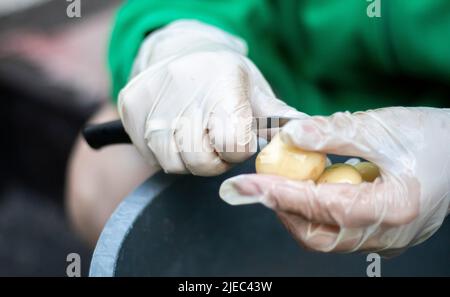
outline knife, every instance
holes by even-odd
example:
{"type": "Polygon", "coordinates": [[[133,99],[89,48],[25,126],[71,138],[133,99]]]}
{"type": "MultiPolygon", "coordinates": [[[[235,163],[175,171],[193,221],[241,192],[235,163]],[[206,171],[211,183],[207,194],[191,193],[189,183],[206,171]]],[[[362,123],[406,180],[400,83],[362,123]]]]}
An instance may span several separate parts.
{"type": "MultiPolygon", "coordinates": [[[[116,120],[99,124],[89,124],[84,127],[82,131],[82,135],[90,147],[94,149],[99,149],[108,145],[121,144],[131,144],[132,142],[129,136],[125,130],[121,121],[122,120],[116,120]]],[[[283,127],[288,122],[295,118],[285,117],[255,117],[256,129],[260,131],[283,127]]]]}

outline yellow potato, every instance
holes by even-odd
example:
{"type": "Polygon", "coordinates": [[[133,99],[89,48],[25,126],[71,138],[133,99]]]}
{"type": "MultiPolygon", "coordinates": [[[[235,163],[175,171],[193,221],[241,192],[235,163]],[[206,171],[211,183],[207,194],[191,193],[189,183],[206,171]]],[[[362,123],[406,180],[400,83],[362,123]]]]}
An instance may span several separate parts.
{"type": "Polygon", "coordinates": [[[355,169],[359,172],[362,177],[363,180],[367,182],[373,182],[376,178],[380,176],[380,172],[378,166],[370,162],[362,162],[355,165],[354,164],[355,169]]]}
{"type": "Polygon", "coordinates": [[[346,164],[342,164],[338,163],[340,164],[335,164],[325,169],[323,173],[316,182],[319,183],[341,183],[360,184],[363,180],[360,174],[353,166],[346,164]]]}
{"type": "Polygon", "coordinates": [[[262,174],[268,174],[277,175],[292,179],[301,181],[308,180],[317,180],[325,169],[326,161],[326,155],[321,153],[305,151],[295,147],[283,143],[278,134],[272,140],[258,155],[256,159],[256,172],[262,174]]]}

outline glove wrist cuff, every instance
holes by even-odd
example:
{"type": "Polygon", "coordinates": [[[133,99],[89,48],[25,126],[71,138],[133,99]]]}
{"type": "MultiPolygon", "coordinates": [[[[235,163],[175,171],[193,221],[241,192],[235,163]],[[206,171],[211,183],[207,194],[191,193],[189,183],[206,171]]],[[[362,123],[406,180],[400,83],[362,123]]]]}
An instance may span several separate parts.
{"type": "Polygon", "coordinates": [[[224,50],[233,51],[242,55],[247,55],[247,43],[242,39],[213,26],[209,25],[193,20],[178,20],[151,34],[143,41],[133,66],[132,77],[143,71],[152,65],[158,62],[171,57],[184,55],[193,52],[205,50],[224,50]]]}

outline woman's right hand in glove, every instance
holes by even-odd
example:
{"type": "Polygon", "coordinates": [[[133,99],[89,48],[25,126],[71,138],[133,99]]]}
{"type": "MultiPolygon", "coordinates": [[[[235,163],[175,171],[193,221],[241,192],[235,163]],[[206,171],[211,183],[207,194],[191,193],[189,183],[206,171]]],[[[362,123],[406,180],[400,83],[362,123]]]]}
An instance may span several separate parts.
{"type": "Polygon", "coordinates": [[[145,40],[135,62],[132,79],[119,95],[119,112],[126,131],[141,154],[151,163],[157,162],[166,173],[189,173],[205,176],[217,175],[227,170],[231,164],[243,161],[256,152],[257,140],[256,130],[252,129],[253,118],[277,116],[302,117],[303,115],[276,98],[269,85],[255,65],[245,56],[247,49],[244,41],[217,28],[194,21],[177,21],[164,28],[153,33],[145,40]]]}

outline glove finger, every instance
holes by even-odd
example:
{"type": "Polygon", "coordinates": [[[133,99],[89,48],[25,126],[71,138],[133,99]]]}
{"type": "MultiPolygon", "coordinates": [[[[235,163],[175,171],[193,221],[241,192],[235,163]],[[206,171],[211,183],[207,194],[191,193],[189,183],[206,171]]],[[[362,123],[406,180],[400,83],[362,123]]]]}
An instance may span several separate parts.
{"type": "Polygon", "coordinates": [[[316,185],[313,181],[301,182],[294,181],[277,176],[251,174],[234,177],[225,181],[222,185],[219,193],[222,198],[231,204],[242,204],[259,202],[274,210],[296,214],[312,222],[350,228],[356,228],[380,225],[397,226],[409,223],[418,216],[419,206],[419,196],[420,189],[412,179],[410,183],[378,179],[372,183],[363,183],[359,185],[341,184],[322,184],[316,185]]]}
{"type": "Polygon", "coordinates": [[[286,104],[286,103],[277,98],[271,93],[264,92],[259,86],[254,86],[251,98],[251,103],[252,107],[255,117],[284,117],[300,119],[308,117],[307,115],[286,104]]]}
{"type": "Polygon", "coordinates": [[[210,112],[207,125],[211,143],[222,160],[231,163],[236,163],[244,161],[257,151],[257,139],[256,132],[253,128],[253,115],[251,106],[248,98],[249,88],[248,73],[241,67],[235,67],[224,77],[216,82],[215,86],[208,95],[214,97],[217,103],[210,112]]]}
{"type": "Polygon", "coordinates": [[[202,176],[212,176],[221,174],[230,168],[230,165],[221,159],[210,142],[210,139],[206,128],[202,122],[202,117],[202,115],[178,119],[177,128],[175,134],[175,139],[183,162],[185,166],[192,174],[202,176]]]}
{"type": "Polygon", "coordinates": [[[118,98],[118,112],[127,133],[130,137],[133,143],[139,152],[144,158],[148,162],[154,165],[155,157],[153,153],[149,148],[146,141],[143,136],[145,132],[147,116],[148,115],[141,110],[151,110],[153,103],[151,100],[140,100],[143,98],[151,98],[160,90],[160,86],[166,84],[166,77],[154,74],[160,71],[159,67],[155,67],[144,72],[133,78],[121,91],[118,98]]]}
{"type": "MultiPolygon", "coordinates": [[[[305,249],[322,252],[353,252],[357,251],[376,252],[387,256],[385,250],[401,252],[402,248],[393,248],[393,239],[397,236],[388,236],[386,228],[379,228],[375,230],[371,230],[366,228],[340,228],[339,226],[314,223],[310,222],[295,214],[284,212],[277,212],[277,215],[283,224],[292,235],[299,243],[305,249]]],[[[395,230],[395,233],[401,232],[401,230],[395,230]]]]}
{"type": "Polygon", "coordinates": [[[334,225],[330,225],[311,223],[300,216],[284,212],[277,212],[277,216],[286,228],[299,243],[303,247],[306,249],[316,251],[327,252],[334,251],[340,228],[334,225]]]}
{"type": "MultiPolygon", "coordinates": [[[[368,114],[351,114],[346,112],[344,113],[336,113],[329,117],[317,116],[306,118],[296,121],[289,122],[283,129],[280,134],[283,141],[289,144],[294,145],[306,150],[319,151],[338,155],[355,156],[364,158],[374,162],[382,151],[378,149],[377,143],[383,143],[381,133],[373,133],[372,125],[374,125],[374,121],[369,119],[368,114]]],[[[384,137],[385,144],[389,137],[384,137]]],[[[377,131],[381,130],[378,126],[377,131]]]]}
{"type": "Polygon", "coordinates": [[[295,108],[291,107],[281,100],[277,99],[272,89],[267,81],[254,63],[253,63],[247,58],[245,58],[245,66],[251,78],[250,100],[253,111],[255,117],[277,117],[275,116],[283,117],[302,118],[306,116],[305,114],[298,111],[295,108]]]}
{"type": "Polygon", "coordinates": [[[158,162],[163,170],[167,173],[180,174],[184,174],[189,172],[184,164],[179,151],[178,147],[176,143],[174,129],[166,127],[158,127],[160,124],[155,121],[149,121],[147,124],[147,131],[145,135],[145,140],[147,141],[147,145],[153,153],[158,162]]]}

